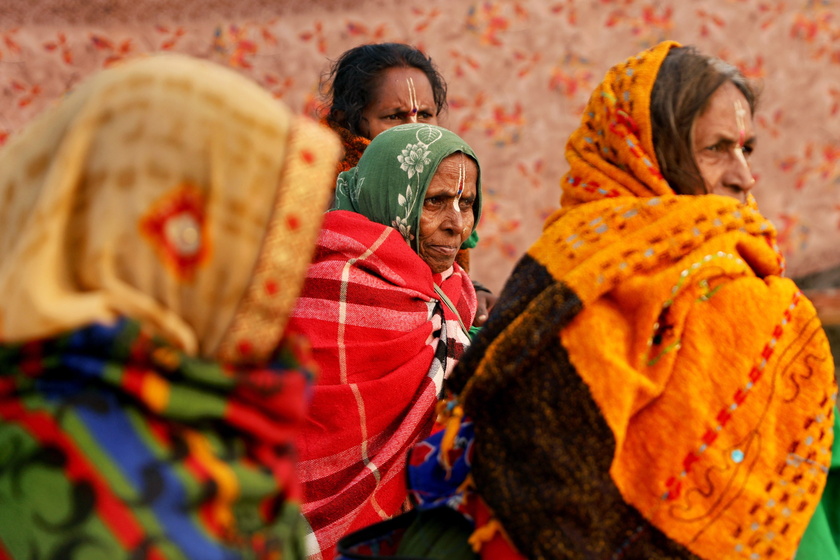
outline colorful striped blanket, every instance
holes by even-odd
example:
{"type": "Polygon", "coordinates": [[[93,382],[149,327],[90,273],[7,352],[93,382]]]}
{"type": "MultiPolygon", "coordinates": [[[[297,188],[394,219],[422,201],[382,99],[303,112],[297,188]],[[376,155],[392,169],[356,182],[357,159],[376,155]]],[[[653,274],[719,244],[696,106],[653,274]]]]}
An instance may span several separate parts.
{"type": "Polygon", "coordinates": [[[317,539],[309,542],[312,558],[331,558],[334,545],[344,534],[402,512],[407,496],[405,472],[407,450],[430,433],[435,419],[434,411],[445,376],[452,369],[469,341],[457,319],[470,326],[475,312],[475,293],[469,278],[456,263],[450,274],[433,275],[428,265],[413,252],[397,230],[372,222],[355,212],[335,211],[327,213],[313,262],[289,328],[307,334],[322,372],[315,387],[308,420],[298,441],[301,456],[299,471],[304,487],[304,511],[317,539]],[[458,312],[458,316],[443,302],[436,285],[458,312]]]}
{"type": "Polygon", "coordinates": [[[57,338],[0,347],[0,558],[108,558],[191,559],[302,558],[304,528],[297,503],[299,491],[294,482],[292,437],[304,413],[306,387],[312,374],[303,348],[290,341],[273,364],[260,368],[226,366],[185,355],[166,344],[145,334],[135,321],[121,320],[112,326],[92,325],[57,338]]]}

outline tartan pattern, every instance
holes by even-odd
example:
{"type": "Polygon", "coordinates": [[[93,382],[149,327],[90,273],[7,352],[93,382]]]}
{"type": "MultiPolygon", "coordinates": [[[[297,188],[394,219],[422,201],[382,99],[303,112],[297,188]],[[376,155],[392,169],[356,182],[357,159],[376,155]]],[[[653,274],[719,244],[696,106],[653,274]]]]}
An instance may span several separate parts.
{"type": "Polygon", "coordinates": [[[289,328],[307,334],[321,370],[313,397],[308,421],[298,441],[301,455],[299,470],[304,487],[304,512],[318,539],[309,539],[311,558],[330,558],[335,544],[344,534],[402,512],[407,496],[405,478],[406,452],[413,444],[429,434],[434,423],[434,410],[444,379],[470,341],[459,327],[455,314],[439,301],[433,289],[436,282],[451,300],[466,325],[471,324],[475,311],[475,293],[469,278],[456,264],[448,276],[434,275],[394,228],[377,224],[354,212],[334,211],[327,214],[311,268],[289,328]]]}

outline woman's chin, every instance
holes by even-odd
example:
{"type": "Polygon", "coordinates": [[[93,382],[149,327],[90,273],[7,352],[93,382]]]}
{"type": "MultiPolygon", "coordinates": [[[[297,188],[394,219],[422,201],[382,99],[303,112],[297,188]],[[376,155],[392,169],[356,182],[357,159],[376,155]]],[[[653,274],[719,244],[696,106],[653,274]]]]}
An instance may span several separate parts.
{"type": "Polygon", "coordinates": [[[450,259],[434,259],[424,258],[424,260],[431,270],[433,274],[441,273],[452,267],[455,261],[455,258],[450,259]]]}
{"type": "Polygon", "coordinates": [[[423,247],[421,244],[420,254],[421,258],[427,263],[434,273],[440,273],[445,271],[451,267],[454,263],[458,252],[459,247],[455,245],[448,245],[441,244],[437,245],[430,245],[423,247]]]}

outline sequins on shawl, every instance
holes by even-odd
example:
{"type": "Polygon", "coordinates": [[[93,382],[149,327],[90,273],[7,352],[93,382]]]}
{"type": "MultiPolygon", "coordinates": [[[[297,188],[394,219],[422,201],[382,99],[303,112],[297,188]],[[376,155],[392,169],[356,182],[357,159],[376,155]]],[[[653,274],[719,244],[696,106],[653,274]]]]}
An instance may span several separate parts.
{"type": "MultiPolygon", "coordinates": [[[[647,75],[652,71],[648,57],[643,53],[612,68],[603,82],[590,98],[582,124],[570,139],[567,155],[574,154],[569,160],[572,165],[565,179],[564,189],[579,189],[585,193],[581,200],[616,197],[627,194],[627,183],[619,178],[633,177],[646,192],[634,192],[639,196],[661,195],[672,192],[663,178],[651,146],[644,144],[651,136],[649,120],[649,86],[644,85],[651,77],[647,75]]],[[[664,54],[656,53],[654,58],[664,54]]]]}
{"type": "MultiPolygon", "coordinates": [[[[809,507],[809,500],[819,500],[819,486],[815,480],[827,473],[826,465],[830,460],[830,446],[824,443],[827,437],[833,435],[831,420],[837,393],[822,400],[820,412],[806,420],[802,430],[809,435],[791,445],[785,461],[775,469],[779,479],[766,485],[767,500],[755,503],[749,510],[753,520],[743,520],[736,527],[732,535],[736,542],[734,552],[741,556],[752,559],[774,557],[773,540],[778,534],[785,534],[790,526],[788,521],[794,510],[801,511],[809,507]]],[[[716,424],[703,434],[697,447],[682,459],[683,470],[665,481],[665,489],[659,505],[676,500],[685,492],[684,481],[705,453],[711,448],[739,408],[749,397],[754,387],[761,381],[767,365],[802,296],[801,292],[796,292],[750,371],[744,384],[732,395],[731,402],[721,408],[715,418],[716,424]]],[[[752,433],[736,446],[722,451],[727,469],[744,469],[749,472],[760,453],[759,444],[752,433]]]]}
{"type": "MultiPolygon", "coordinates": [[[[642,238],[626,244],[626,249],[619,254],[613,253],[600,264],[600,271],[593,279],[595,286],[576,285],[575,289],[582,295],[592,289],[600,293],[621,281],[623,277],[635,270],[650,270],[660,261],[677,260],[688,251],[726,231],[738,231],[753,235],[766,233],[768,245],[775,247],[772,228],[756,209],[746,206],[734,213],[729,206],[718,206],[706,212],[697,212],[682,222],[673,226],[670,231],[654,231],[642,238]]],[[[678,194],[660,197],[634,199],[625,204],[601,207],[596,217],[583,218],[561,238],[550,244],[552,255],[546,254],[546,258],[559,259],[556,266],[564,270],[564,262],[581,262],[589,254],[593,255],[606,237],[625,236],[637,229],[636,218],[641,216],[643,220],[651,217],[651,213],[666,214],[684,201],[678,194]]],[[[783,260],[780,252],[776,250],[780,267],[783,260]]]]}
{"type": "MultiPolygon", "coordinates": [[[[592,283],[585,283],[592,277],[567,274],[563,277],[588,301],[638,272],[655,269],[665,263],[677,261],[706,242],[725,232],[740,232],[765,239],[770,247],[774,246],[772,228],[753,207],[722,205],[711,199],[704,211],[685,213],[682,220],[673,220],[669,226],[646,233],[642,225],[662,211],[662,216],[678,211],[683,197],[665,196],[621,202],[610,208],[606,202],[583,214],[576,224],[566,216],[566,227],[556,235],[554,258],[563,262],[553,263],[543,260],[551,269],[566,270],[564,262],[579,262],[604,256],[605,252],[596,250],[612,237],[626,240],[621,250],[613,251],[601,262],[591,261],[597,276],[592,283]]],[[[745,553],[744,558],[757,553],[761,558],[774,556],[766,544],[789,527],[779,520],[784,517],[784,507],[791,511],[807,508],[806,495],[815,482],[801,471],[814,461],[814,469],[822,469],[819,463],[827,461],[829,433],[818,430],[802,441],[813,441],[816,447],[787,456],[787,464],[778,466],[779,477],[773,488],[796,487],[802,496],[794,502],[793,494],[770,494],[741,529],[737,539],[745,553]],[[787,499],[788,506],[767,507],[767,503],[778,504],[787,499]]],[[[686,493],[687,476],[703,454],[716,439],[758,382],[798,301],[794,299],[770,336],[754,367],[745,376],[744,383],[733,390],[730,402],[710,417],[714,426],[708,433],[699,432],[697,446],[682,458],[683,471],[678,475],[662,478],[660,484],[665,484],[659,506],[644,516],[651,520],[659,507],[668,507],[682,494],[686,493]]],[[[728,274],[748,273],[748,266],[738,255],[728,252],[715,252],[698,258],[680,270],[662,303],[661,322],[652,325],[647,354],[643,363],[651,367],[665,354],[679,348],[679,341],[668,338],[671,332],[667,327],[667,311],[678,295],[690,286],[700,289],[695,301],[702,303],[712,300],[717,292],[717,286],[704,280],[701,270],[717,261],[726,261],[728,274]]],[[[733,442],[720,452],[728,469],[750,469],[757,450],[739,442],[733,442]]],[[[640,525],[636,531],[629,532],[624,543],[613,552],[611,558],[622,559],[638,539],[643,539],[648,527],[640,525]]],[[[822,415],[830,416],[832,399],[825,398],[827,403],[822,415]]]]}
{"type": "MultiPolygon", "coordinates": [[[[665,347],[661,348],[672,328],[668,321],[668,316],[670,308],[673,304],[676,297],[688,284],[688,279],[703,267],[717,259],[727,259],[734,262],[743,270],[744,274],[749,274],[750,270],[744,261],[733,254],[720,252],[704,256],[701,260],[692,264],[687,268],[681,271],[677,283],[670,289],[670,296],[663,305],[660,313],[653,327],[653,333],[647,341],[647,350],[644,361],[647,366],[654,366],[665,354],[680,349],[680,340],[670,341],[665,347]],[[659,353],[653,357],[652,353],[656,348],[660,348],[659,353]]],[[[709,289],[707,279],[701,279],[697,284],[704,290],[697,300],[703,302],[708,301],[721,286],[709,289]]]]}
{"type": "Polygon", "coordinates": [[[237,313],[229,335],[231,340],[230,353],[238,360],[247,360],[262,354],[274,344],[285,325],[288,312],[293,306],[301,279],[297,272],[301,263],[296,256],[287,255],[285,245],[290,243],[294,246],[309,246],[308,239],[317,234],[311,220],[302,220],[307,208],[313,205],[314,196],[308,181],[301,181],[299,177],[305,177],[316,184],[320,181],[329,182],[332,172],[323,165],[329,158],[327,154],[307,148],[320,136],[319,128],[298,126],[295,130],[290,145],[294,151],[288,157],[280,188],[287,194],[276,202],[268,232],[255,268],[253,280],[237,313]],[[253,309],[260,309],[261,320],[257,322],[243,320],[253,309]],[[291,261],[280,262],[278,267],[278,256],[291,257],[291,261]]]}
{"type": "MultiPolygon", "coordinates": [[[[743,404],[748,397],[755,384],[761,379],[768,361],[773,353],[777,342],[781,336],[786,325],[790,322],[793,312],[801,297],[801,292],[797,292],[794,296],[791,303],[785,311],[782,319],[773,330],[772,336],[760,354],[760,359],[752,368],[748,375],[749,379],[741,388],[737,389],[732,398],[731,403],[721,408],[716,417],[717,423],[714,428],[708,429],[701,438],[702,442],[695,450],[689,452],[683,459],[683,469],[679,474],[668,479],[665,484],[668,489],[662,496],[663,500],[672,501],[680,497],[682,488],[682,480],[692,471],[692,467],[717,439],[719,434],[726,426],[739,406],[743,404]]],[[[743,462],[743,458],[738,463],[743,462]]]]}
{"type": "Polygon", "coordinates": [[[196,186],[189,183],[183,183],[161,197],[140,220],[140,229],[146,240],[151,243],[159,257],[176,276],[183,281],[190,281],[201,264],[207,260],[210,251],[209,242],[204,224],[205,220],[205,202],[203,194],[196,186]]]}
{"type": "MultiPolygon", "coordinates": [[[[737,522],[732,534],[734,556],[754,560],[777,557],[773,542],[777,537],[785,535],[789,531],[794,514],[802,511],[819,498],[818,478],[826,474],[831,452],[830,442],[834,435],[833,422],[834,404],[838,396],[836,392],[819,403],[821,410],[813,416],[808,417],[801,428],[807,435],[800,441],[794,441],[788,449],[786,459],[776,467],[777,478],[765,484],[766,497],[755,501],[748,511],[751,518],[737,522]]],[[[790,323],[793,312],[802,296],[801,292],[796,292],[748,376],[749,380],[733,394],[731,403],[721,408],[716,418],[717,424],[703,435],[699,446],[684,457],[682,471],[665,482],[666,489],[657,506],[645,516],[651,519],[662,506],[679,498],[686,490],[683,486],[683,481],[714,443],[738,409],[747,399],[752,388],[758,383],[784,329],[790,323]]],[[[751,469],[759,454],[758,443],[749,436],[745,440],[722,453],[726,469],[751,469]]],[[[639,525],[612,554],[611,559],[618,560],[624,557],[626,552],[647,530],[647,525],[639,525]]]]}
{"type": "Polygon", "coordinates": [[[830,463],[831,448],[823,442],[833,434],[833,406],[837,396],[836,392],[821,403],[822,411],[807,419],[802,427],[808,435],[801,441],[795,441],[791,446],[785,463],[777,466],[778,479],[765,485],[766,499],[754,503],[749,511],[754,519],[744,520],[734,528],[733,535],[736,543],[733,549],[737,555],[754,560],[777,556],[774,544],[776,537],[785,535],[791,527],[791,518],[819,500],[820,487],[815,480],[820,476],[824,476],[828,469],[819,462],[830,463]]]}

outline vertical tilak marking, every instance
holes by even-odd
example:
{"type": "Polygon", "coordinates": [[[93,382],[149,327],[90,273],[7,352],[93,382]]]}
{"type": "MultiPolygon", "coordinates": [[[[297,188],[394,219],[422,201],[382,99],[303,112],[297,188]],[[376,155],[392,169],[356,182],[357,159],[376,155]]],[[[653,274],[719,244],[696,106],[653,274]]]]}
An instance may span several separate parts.
{"type": "MultiPolygon", "coordinates": [[[[744,154],[744,150],[746,138],[746,111],[739,100],[735,100],[734,104],[736,123],[739,135],[738,144],[735,148],[735,153],[741,164],[745,166],[749,171],[749,165],[744,154]]],[[[746,198],[741,201],[746,203],[746,198]]]]}
{"type": "Polygon", "coordinates": [[[414,86],[413,80],[410,76],[407,81],[409,91],[410,111],[410,117],[412,122],[417,123],[417,115],[419,110],[418,105],[415,87],[414,86]]]}
{"type": "Polygon", "coordinates": [[[739,135],[738,144],[735,150],[736,155],[744,166],[749,166],[745,158],[743,151],[745,145],[746,135],[746,123],[745,119],[746,111],[742,106],[740,100],[736,100],[734,104],[736,123],[739,135]]]}
{"type": "Polygon", "coordinates": [[[735,100],[734,104],[736,123],[739,133],[739,138],[738,147],[743,148],[745,143],[746,125],[745,116],[747,111],[742,106],[740,100],[735,100]]]}
{"type": "Polygon", "coordinates": [[[463,152],[459,152],[461,157],[459,163],[458,172],[459,170],[458,184],[457,182],[458,188],[455,198],[453,200],[453,207],[456,212],[460,211],[459,203],[464,189],[466,174],[465,157],[463,152]]]}

